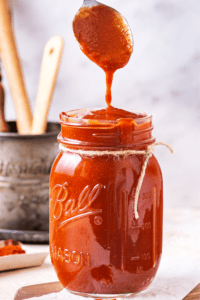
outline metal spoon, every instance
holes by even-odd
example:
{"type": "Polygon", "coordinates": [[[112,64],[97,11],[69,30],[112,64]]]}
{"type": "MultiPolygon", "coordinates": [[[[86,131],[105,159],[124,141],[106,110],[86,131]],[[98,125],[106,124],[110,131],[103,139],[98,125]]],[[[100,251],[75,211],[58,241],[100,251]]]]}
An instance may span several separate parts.
{"type": "MultiPolygon", "coordinates": [[[[82,5],[81,8],[86,7],[90,7],[100,5],[102,5],[107,6],[95,0],[84,0],[82,5]]],[[[126,20],[119,12],[112,8],[113,10],[117,15],[122,17],[124,21],[124,27],[129,30],[130,37],[132,41],[132,47],[133,45],[133,40],[132,33],[127,21],[126,20]]],[[[109,8],[111,8],[110,6],[109,8]]]]}
{"type": "Polygon", "coordinates": [[[92,6],[97,5],[101,4],[100,3],[94,0],[84,0],[82,6],[80,7],[92,6]]]}
{"type": "Polygon", "coordinates": [[[114,72],[118,69],[123,68],[128,62],[131,56],[133,49],[133,40],[130,28],[124,17],[116,10],[110,7],[93,0],[85,0],[77,13],[73,21],[73,31],[83,53],[91,60],[99,66],[105,71],[107,88],[106,95],[106,103],[110,107],[112,98],[111,93],[111,89],[114,72]]]}
{"type": "MultiPolygon", "coordinates": [[[[79,28],[75,29],[74,25],[78,18],[81,19],[88,19],[86,18],[87,16],[83,13],[84,8],[89,9],[95,6],[102,6],[107,9],[108,13],[113,13],[114,18],[110,24],[108,30],[112,27],[119,27],[119,34],[126,32],[126,45],[124,44],[124,48],[129,47],[130,51],[129,50],[130,56],[131,56],[133,49],[133,44],[134,44],[132,35],[131,30],[126,20],[119,12],[114,9],[95,0],[84,0],[82,5],[81,7],[76,14],[76,15],[73,21],[73,30],[76,37],[81,47],[81,49],[89,58],[98,64],[97,61],[94,61],[91,57],[92,52],[89,55],[85,53],[81,43],[83,40],[84,45],[89,46],[92,51],[96,51],[100,39],[100,35],[98,36],[93,35],[99,25],[99,19],[97,18],[96,22],[91,24],[89,24],[90,28],[88,33],[88,28],[85,29],[84,26],[80,26],[79,28]],[[87,34],[85,42],[83,39],[83,36],[85,33],[87,34]],[[94,48],[92,50],[91,46],[94,48]],[[93,47],[95,45],[97,46],[93,47]]],[[[105,32],[105,28],[102,27],[100,28],[102,35],[108,35],[109,37],[109,30],[105,32]]],[[[111,55],[111,59],[118,60],[118,56],[117,58],[114,52],[111,55]]],[[[90,14],[89,10],[87,10],[87,13],[90,14]]],[[[110,44],[110,40],[108,40],[108,44],[110,44]]],[[[106,49],[103,50],[106,52],[106,49]]],[[[126,65],[127,61],[124,65],[126,65]]],[[[119,67],[120,68],[124,66],[119,67]]]]}

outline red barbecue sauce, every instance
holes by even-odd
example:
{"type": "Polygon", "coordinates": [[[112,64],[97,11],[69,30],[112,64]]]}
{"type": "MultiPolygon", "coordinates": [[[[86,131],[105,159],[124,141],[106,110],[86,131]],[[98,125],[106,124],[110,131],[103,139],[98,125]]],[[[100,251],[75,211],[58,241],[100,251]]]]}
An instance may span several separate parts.
{"type": "MultiPolygon", "coordinates": [[[[138,208],[139,219],[136,219],[134,205],[136,188],[144,161],[144,156],[136,154],[115,156],[106,154],[100,156],[69,152],[61,150],[53,164],[50,180],[50,245],[51,259],[59,279],[63,286],[73,293],[99,298],[120,295],[124,296],[137,293],[147,288],[151,284],[159,266],[162,249],[162,213],[163,209],[162,182],[162,176],[160,168],[154,154],[149,160],[139,197],[138,208]]],[[[81,46],[82,51],[106,72],[107,80],[107,91],[106,100],[108,107],[104,109],[84,109],[60,114],[61,132],[58,138],[59,143],[72,150],[91,151],[146,150],[147,146],[152,144],[156,141],[152,136],[152,118],[143,113],[127,111],[111,107],[111,85],[114,72],[127,64],[132,50],[130,37],[128,31],[121,31],[121,18],[116,21],[115,14],[111,9],[103,5],[85,8],[77,15],[73,24],[75,35],[81,46]],[[127,38],[130,42],[127,47],[127,38]]]]}
{"type": "Polygon", "coordinates": [[[128,63],[133,50],[133,43],[130,31],[128,25],[120,14],[108,6],[102,5],[98,5],[89,8],[85,7],[81,8],[79,12],[76,16],[73,22],[73,28],[75,36],[79,43],[81,49],[85,55],[99,66],[105,71],[107,88],[106,97],[106,102],[109,107],[111,104],[111,89],[114,73],[117,69],[122,68],[128,63]]]}
{"type": "MultiPolygon", "coordinates": [[[[88,156],[83,154],[60,151],[53,165],[50,181],[50,248],[52,262],[62,285],[72,292],[82,295],[94,295],[97,299],[102,295],[121,295],[138,293],[148,287],[156,274],[160,261],[162,249],[162,212],[163,208],[162,183],[162,175],[156,158],[152,156],[149,160],[139,197],[138,209],[139,219],[135,219],[134,203],[135,191],[144,161],[143,155],[131,155],[115,157],[111,155],[95,156],[88,156]]],[[[88,111],[83,110],[61,114],[61,132],[58,139],[61,144],[76,150],[107,150],[111,151],[132,149],[141,150],[155,141],[151,134],[152,128],[151,118],[143,114],[127,112],[110,107],[110,114],[107,109],[88,111]]]]}

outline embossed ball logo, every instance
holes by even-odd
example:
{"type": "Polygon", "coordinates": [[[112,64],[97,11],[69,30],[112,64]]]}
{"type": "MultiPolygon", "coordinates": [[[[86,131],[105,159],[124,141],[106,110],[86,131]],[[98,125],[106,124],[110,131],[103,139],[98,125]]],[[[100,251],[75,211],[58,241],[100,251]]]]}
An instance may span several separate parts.
{"type": "MultiPolygon", "coordinates": [[[[69,197],[69,185],[66,181],[63,185],[58,184],[53,187],[52,192],[52,200],[55,201],[53,208],[53,217],[55,221],[62,221],[58,224],[57,229],[59,229],[66,225],[70,222],[84,217],[97,214],[102,213],[102,209],[95,209],[91,208],[92,203],[97,199],[101,192],[104,186],[102,184],[98,184],[94,186],[88,185],[82,190],[78,198],[74,199],[69,197]]],[[[97,215],[94,219],[94,223],[97,225],[102,225],[102,217],[97,215]]]]}
{"type": "Polygon", "coordinates": [[[103,220],[101,216],[95,216],[94,221],[95,224],[98,225],[98,226],[102,224],[103,220]]]}

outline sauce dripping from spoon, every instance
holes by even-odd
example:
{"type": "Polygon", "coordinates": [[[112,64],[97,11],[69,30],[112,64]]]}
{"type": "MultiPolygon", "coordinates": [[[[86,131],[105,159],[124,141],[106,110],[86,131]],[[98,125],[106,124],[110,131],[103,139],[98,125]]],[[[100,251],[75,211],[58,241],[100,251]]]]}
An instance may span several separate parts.
{"type": "Polygon", "coordinates": [[[128,24],[122,15],[111,7],[92,0],[88,1],[85,0],[82,7],[80,8],[73,21],[73,29],[75,36],[79,43],[81,49],[86,56],[104,70],[106,77],[106,84],[107,88],[106,93],[106,102],[108,107],[110,107],[112,99],[111,89],[113,80],[113,76],[116,70],[124,67],[128,62],[133,50],[133,44],[132,35],[128,24]]]}

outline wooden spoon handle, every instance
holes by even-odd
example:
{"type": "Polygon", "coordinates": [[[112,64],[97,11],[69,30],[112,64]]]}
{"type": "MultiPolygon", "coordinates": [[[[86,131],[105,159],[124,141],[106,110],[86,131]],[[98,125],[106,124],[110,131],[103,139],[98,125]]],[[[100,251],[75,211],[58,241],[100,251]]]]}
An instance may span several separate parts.
{"type": "Polygon", "coordinates": [[[0,0],[0,43],[2,58],[8,78],[13,98],[15,105],[17,116],[17,122],[18,132],[22,134],[26,134],[31,132],[32,116],[30,107],[23,78],[20,62],[18,55],[16,46],[9,14],[5,0],[0,0]]]}
{"type": "MultiPolygon", "coordinates": [[[[4,91],[3,87],[1,83],[1,72],[0,73],[0,132],[9,132],[9,128],[7,122],[5,121],[4,108],[4,91]]],[[[0,70],[1,71],[1,68],[0,70]]]]}
{"type": "Polygon", "coordinates": [[[36,103],[35,113],[34,113],[32,129],[32,134],[43,134],[46,129],[47,117],[54,88],[61,58],[63,46],[63,40],[60,36],[55,36],[48,41],[46,45],[44,50],[42,63],[39,83],[37,96],[36,103]]]}

